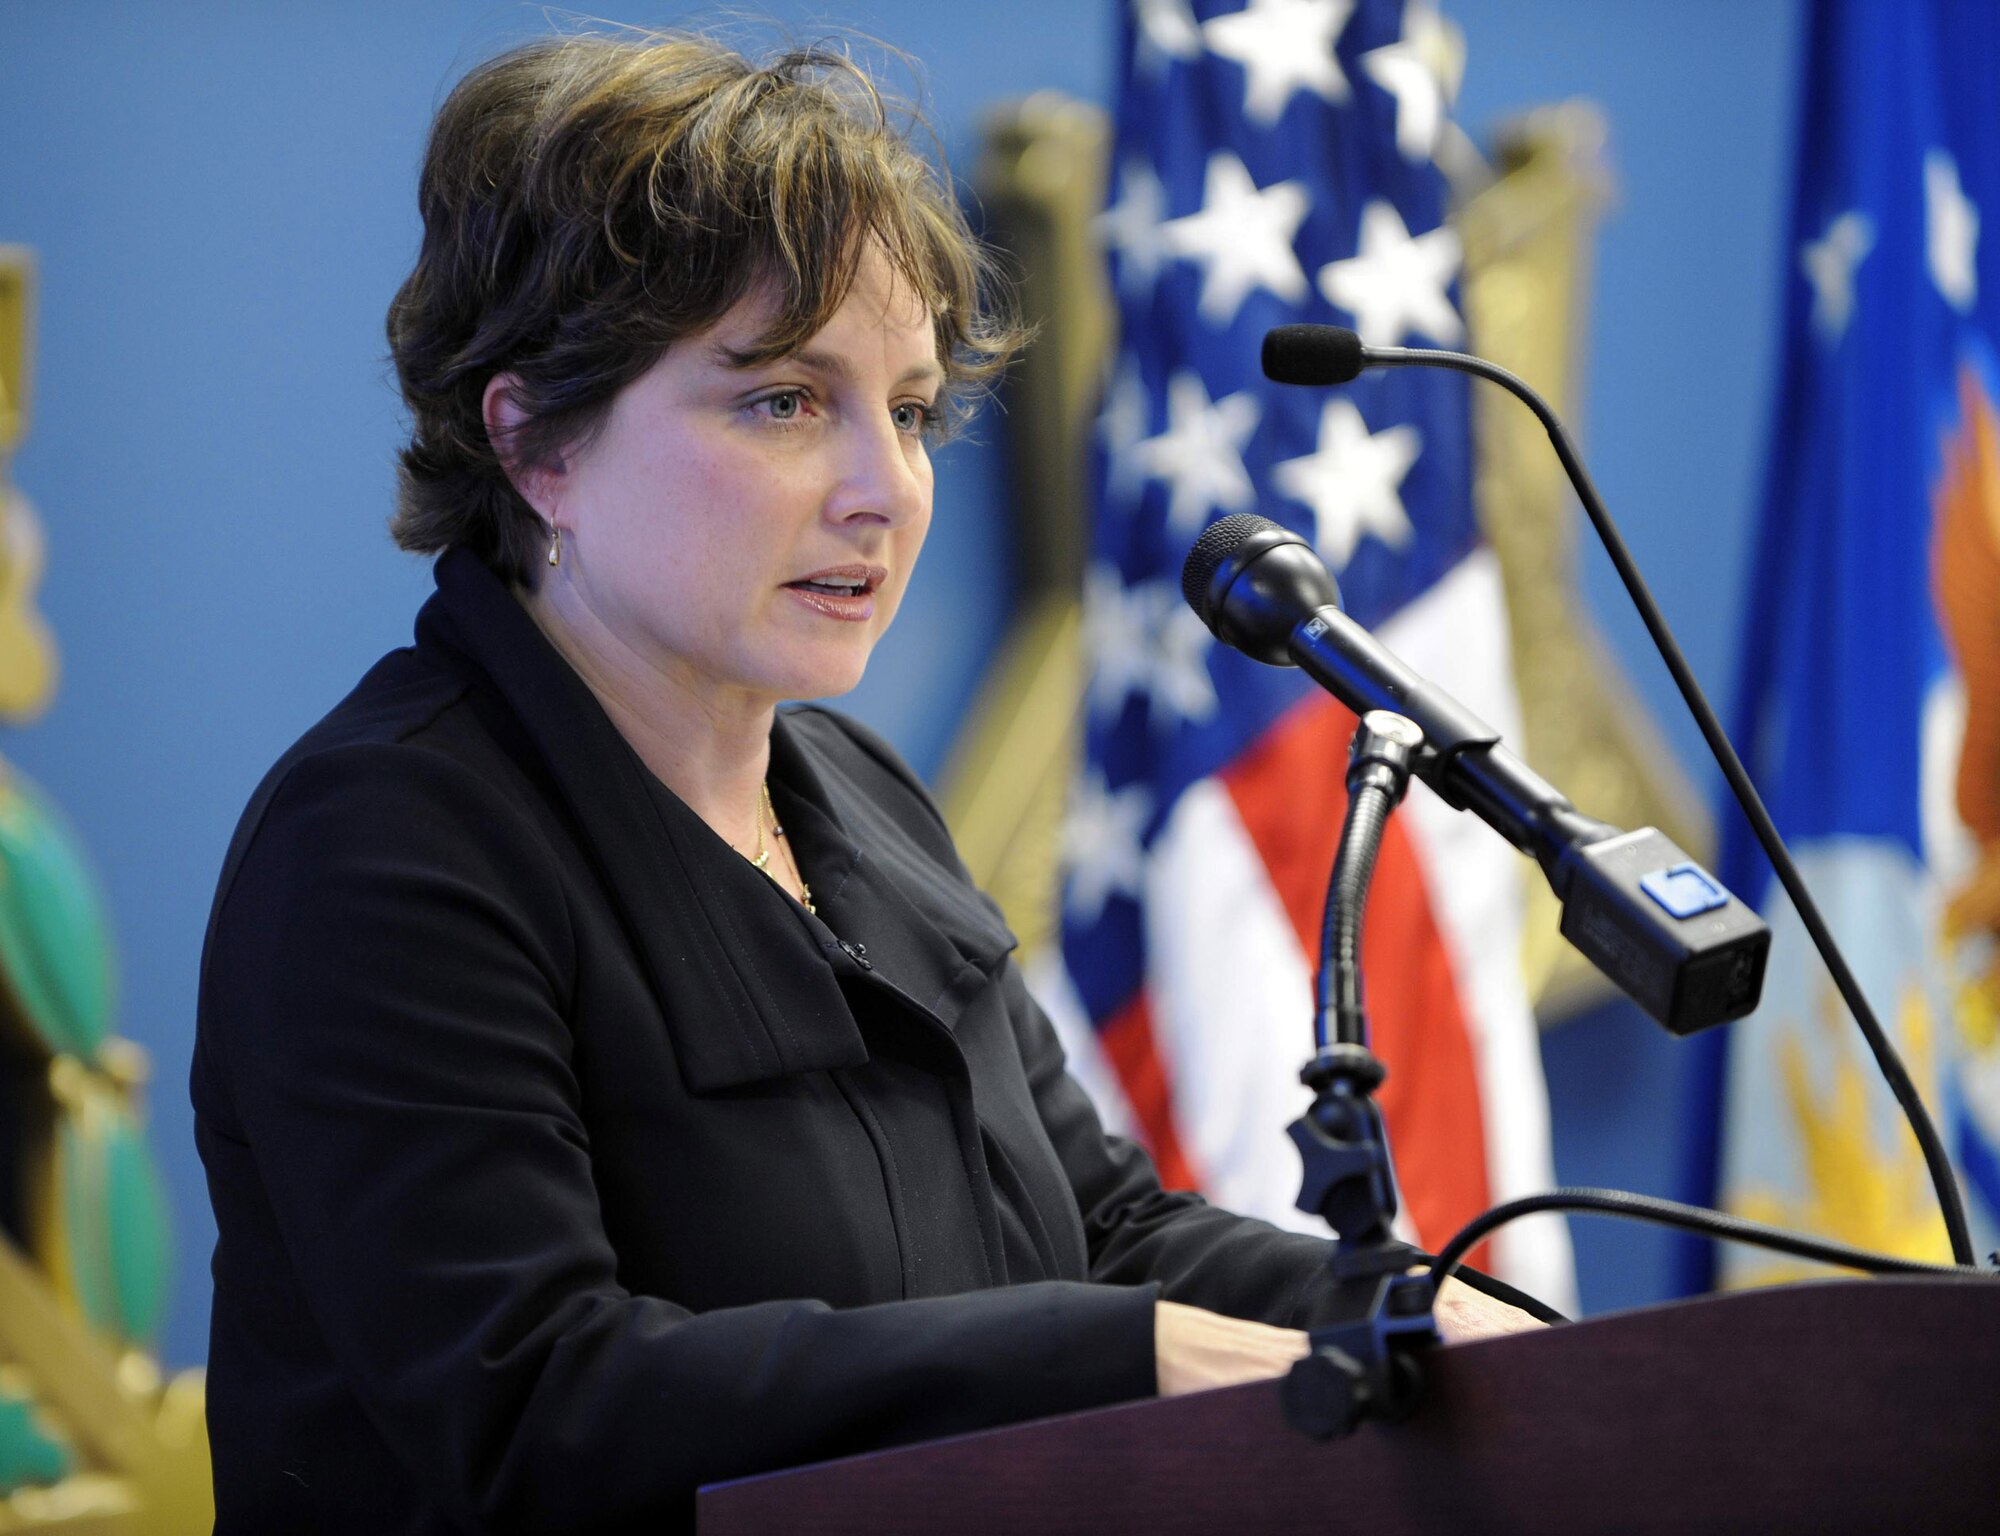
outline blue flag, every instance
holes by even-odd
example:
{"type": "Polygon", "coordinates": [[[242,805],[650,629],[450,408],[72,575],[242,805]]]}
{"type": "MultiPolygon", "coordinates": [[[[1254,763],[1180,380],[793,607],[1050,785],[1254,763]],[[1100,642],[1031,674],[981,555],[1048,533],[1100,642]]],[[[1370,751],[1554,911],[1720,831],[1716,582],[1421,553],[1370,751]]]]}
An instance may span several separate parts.
{"type": "MultiPolygon", "coordinates": [[[[1983,1252],[2000,1200],[2000,706],[2000,445],[1996,445],[2000,266],[2000,140],[2000,11],[1987,0],[1819,0],[1808,25],[1781,390],[1745,631],[1735,740],[1875,1009],[1898,1044],[1960,1167],[1983,1252]]],[[[1719,1193],[1728,1209],[1882,1250],[1947,1261],[1945,1232],[1918,1147],[1747,826],[1729,811],[1722,876],[1772,922],[1774,942],[1762,1008],[1732,1031],[1720,1102],[1719,1193]]],[[[1723,1255],[1721,1277],[1730,1284],[1785,1278],[1808,1267],[1742,1249],[1723,1255]]]]}

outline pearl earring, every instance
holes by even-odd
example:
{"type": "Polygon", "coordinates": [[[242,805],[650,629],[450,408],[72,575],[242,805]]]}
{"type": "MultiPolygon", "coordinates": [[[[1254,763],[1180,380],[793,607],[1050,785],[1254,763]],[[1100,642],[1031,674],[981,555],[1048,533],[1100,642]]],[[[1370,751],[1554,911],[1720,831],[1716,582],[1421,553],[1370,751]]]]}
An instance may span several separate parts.
{"type": "Polygon", "coordinates": [[[548,554],[548,564],[552,567],[560,566],[561,548],[561,529],[557,526],[553,531],[553,535],[548,554]]]}

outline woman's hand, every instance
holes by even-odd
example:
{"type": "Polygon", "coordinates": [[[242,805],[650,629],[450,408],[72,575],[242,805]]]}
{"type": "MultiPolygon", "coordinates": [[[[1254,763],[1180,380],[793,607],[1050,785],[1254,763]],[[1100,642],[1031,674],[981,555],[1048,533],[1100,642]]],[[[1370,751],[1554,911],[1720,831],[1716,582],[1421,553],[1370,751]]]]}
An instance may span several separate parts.
{"type": "MultiPolygon", "coordinates": [[[[1305,1332],[1236,1319],[1187,1305],[1161,1301],[1155,1305],[1155,1340],[1158,1395],[1166,1397],[1280,1376],[1308,1352],[1309,1340],[1305,1332]]],[[[1445,1344],[1467,1342],[1547,1326],[1520,1309],[1488,1297],[1451,1276],[1441,1285],[1433,1305],[1434,1321],[1445,1344]]]]}
{"type": "Polygon", "coordinates": [[[1433,1317],[1440,1335],[1446,1344],[1472,1341],[1547,1326],[1520,1309],[1489,1297],[1451,1276],[1446,1278],[1437,1293],[1433,1305],[1433,1317]]]}
{"type": "Polygon", "coordinates": [[[1157,1394],[1167,1397],[1280,1376],[1309,1351],[1306,1333],[1237,1319],[1186,1305],[1160,1300],[1155,1309],[1157,1394]]]}

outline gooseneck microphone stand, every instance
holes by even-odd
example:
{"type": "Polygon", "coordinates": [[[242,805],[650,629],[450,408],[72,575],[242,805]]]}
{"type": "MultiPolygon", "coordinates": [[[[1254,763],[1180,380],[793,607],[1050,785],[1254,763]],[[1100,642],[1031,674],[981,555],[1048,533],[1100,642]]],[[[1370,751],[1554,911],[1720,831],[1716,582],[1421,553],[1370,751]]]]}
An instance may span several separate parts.
{"type": "Polygon", "coordinates": [[[1978,1276],[1977,1270],[1894,1258],[1712,1212],[1619,1191],[1562,1189],[1509,1202],[1468,1223],[1432,1261],[1391,1233],[1398,1202],[1384,1122],[1372,1095],[1387,1071],[1369,1048],[1359,952],[1365,904],[1383,832],[1428,747],[1420,727],[1401,715],[1378,709],[1364,715],[1353,737],[1347,774],[1349,804],[1331,877],[1323,927],[1315,1019],[1315,1053],[1300,1075],[1316,1096],[1307,1113],[1287,1128],[1302,1157],[1303,1175],[1298,1207],[1325,1220],[1339,1237],[1327,1261],[1334,1286],[1330,1321],[1310,1331],[1310,1350],[1281,1383],[1282,1409],[1291,1428],[1320,1440],[1348,1435],[1366,1418],[1396,1423],[1415,1411],[1425,1388],[1420,1355],[1439,1340],[1433,1315],[1435,1290],[1485,1234],[1520,1216],[1543,1210],[1588,1211],[1671,1225],[1824,1262],[1877,1272],[1978,1276]]]}
{"type": "Polygon", "coordinates": [[[1306,1114],[1288,1128],[1304,1163],[1299,1209],[1322,1217],[1339,1236],[1330,1258],[1336,1320],[1311,1331],[1311,1352],[1295,1365],[1281,1387],[1282,1406],[1291,1427],[1319,1439],[1346,1435],[1366,1416],[1398,1421],[1414,1410],[1423,1389],[1418,1354],[1438,1339],[1432,1314],[1434,1287],[1428,1275],[1407,1272],[1425,1257],[1391,1234],[1398,1201],[1383,1119],[1372,1096],[1387,1071],[1368,1047],[1360,962],[1360,937],[1367,893],[1387,819],[1405,794],[1414,757],[1424,749],[1422,732],[1409,720],[1386,710],[1365,715],[1353,736],[1347,779],[1349,804],[1330,883],[1323,928],[1313,1056],[1300,1075],[1317,1096],[1306,1114]]]}
{"type": "Polygon", "coordinates": [[[1437,367],[1478,377],[1506,389],[1527,406],[1544,428],[1580,502],[1763,849],[1909,1123],[1937,1194],[1955,1265],[1969,1267],[1976,1263],[1963,1197],[1943,1141],[1896,1047],[1877,1019],[1748,774],[1685,659],[1559,417],[1534,389],[1508,370],[1478,356],[1438,350],[1367,346],[1355,332],[1338,327],[1300,324],[1278,327],[1265,335],[1262,370],[1275,382],[1306,385],[1343,385],[1370,368],[1437,367]]]}

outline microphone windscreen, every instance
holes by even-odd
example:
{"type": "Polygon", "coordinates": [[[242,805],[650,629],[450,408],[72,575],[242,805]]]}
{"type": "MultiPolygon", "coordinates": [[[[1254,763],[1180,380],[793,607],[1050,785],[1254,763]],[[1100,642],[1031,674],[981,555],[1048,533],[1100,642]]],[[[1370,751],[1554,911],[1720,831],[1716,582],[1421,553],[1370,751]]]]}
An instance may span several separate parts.
{"type": "Polygon", "coordinates": [[[1190,607],[1212,630],[1213,621],[1207,607],[1208,589],[1218,569],[1253,535],[1265,529],[1278,529],[1282,526],[1256,514],[1238,513],[1226,516],[1206,528],[1191,548],[1184,562],[1182,574],[1183,596],[1190,607]]]}
{"type": "Polygon", "coordinates": [[[1364,347],[1358,334],[1345,328],[1308,324],[1294,324],[1275,328],[1267,332],[1262,345],[1261,360],[1263,373],[1274,382],[1296,385],[1336,385],[1355,379],[1365,366],[1364,347]]]}

